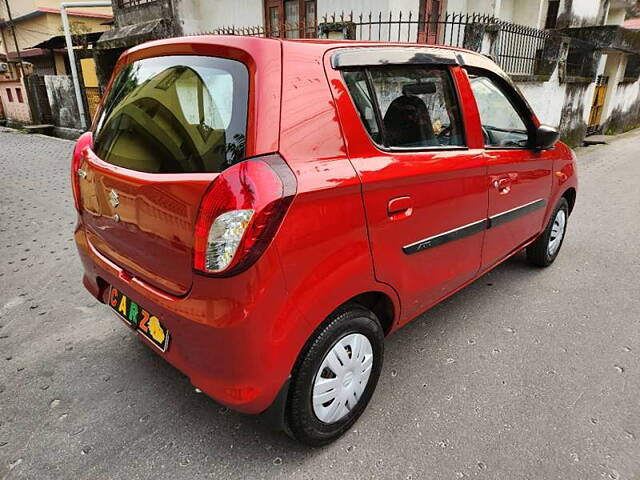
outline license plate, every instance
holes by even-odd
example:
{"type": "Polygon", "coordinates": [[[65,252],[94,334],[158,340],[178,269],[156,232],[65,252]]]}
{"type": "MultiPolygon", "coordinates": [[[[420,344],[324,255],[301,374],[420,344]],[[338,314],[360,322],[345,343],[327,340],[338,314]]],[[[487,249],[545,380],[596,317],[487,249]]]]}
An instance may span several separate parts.
{"type": "Polygon", "coordinates": [[[155,346],[163,352],[167,350],[169,342],[169,331],[163,326],[158,317],[152,314],[122,293],[114,287],[111,287],[109,297],[109,305],[116,313],[121,318],[129,325],[147,339],[155,346]]]}

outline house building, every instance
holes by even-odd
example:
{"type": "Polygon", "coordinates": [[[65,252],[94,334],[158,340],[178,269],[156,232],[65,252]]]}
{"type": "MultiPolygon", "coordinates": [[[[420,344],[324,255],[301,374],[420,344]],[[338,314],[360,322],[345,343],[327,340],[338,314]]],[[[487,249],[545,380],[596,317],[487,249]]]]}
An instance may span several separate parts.
{"type": "MultiPolygon", "coordinates": [[[[31,114],[27,98],[25,85],[23,81],[23,76],[19,68],[17,63],[8,61],[6,54],[0,54],[0,110],[1,114],[0,119],[6,122],[24,124],[31,122],[31,114]]],[[[26,73],[30,72],[32,66],[24,63],[23,68],[26,73]]]]}
{"type": "Polygon", "coordinates": [[[348,38],[368,40],[386,40],[454,45],[473,49],[492,56],[514,79],[543,122],[559,126],[565,139],[575,145],[580,144],[587,133],[624,131],[640,124],[640,54],[639,33],[622,27],[628,12],[638,6],[635,0],[220,0],[214,2],[201,0],[113,0],[116,29],[103,35],[98,45],[107,61],[98,69],[104,83],[119,54],[125,49],[142,41],[170,36],[209,33],[243,34],[293,38],[348,38]]]}
{"type": "MultiPolygon", "coordinates": [[[[18,48],[23,62],[29,66],[25,74],[46,75],[67,75],[69,71],[68,59],[65,46],[61,44],[50,46],[47,42],[53,38],[60,37],[63,33],[58,0],[8,0],[13,22],[9,22],[9,16],[5,2],[0,2],[0,98],[6,118],[9,122],[25,124],[33,120],[33,105],[29,105],[28,87],[19,67],[18,48]],[[15,43],[12,26],[15,30],[15,43]]],[[[112,20],[111,7],[99,8],[72,9],[67,11],[72,32],[77,37],[83,37],[92,33],[105,31],[111,27],[107,24],[112,20]]]]}
{"type": "MultiPolygon", "coordinates": [[[[59,6],[60,2],[56,0],[10,0],[9,2],[15,27],[16,38],[21,51],[22,59],[34,64],[34,72],[41,74],[66,74],[68,70],[68,64],[66,53],[60,49],[51,50],[33,47],[53,37],[63,34],[59,6]]],[[[73,33],[80,34],[92,32],[102,32],[110,28],[104,24],[112,19],[111,8],[97,8],[75,9],[68,10],[69,21],[73,33]]],[[[10,62],[17,59],[16,49],[9,25],[6,9],[3,2],[0,5],[0,32],[2,44],[0,51],[6,54],[10,62]]]]}

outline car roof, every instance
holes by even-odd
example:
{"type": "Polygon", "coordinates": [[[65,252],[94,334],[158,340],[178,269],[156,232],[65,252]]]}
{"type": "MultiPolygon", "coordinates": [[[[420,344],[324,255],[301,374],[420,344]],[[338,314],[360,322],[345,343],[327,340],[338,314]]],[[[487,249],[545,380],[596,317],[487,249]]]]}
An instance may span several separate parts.
{"type": "Polygon", "coordinates": [[[147,49],[162,46],[167,46],[181,44],[201,44],[205,43],[218,44],[227,44],[239,48],[254,49],[269,43],[294,44],[298,47],[307,47],[317,52],[318,49],[326,51],[337,49],[392,48],[396,50],[407,49],[427,49],[431,51],[439,51],[457,57],[460,64],[482,64],[482,68],[487,68],[493,70],[500,70],[498,66],[486,56],[473,51],[458,47],[443,45],[410,43],[406,42],[391,42],[348,40],[306,39],[286,39],[231,35],[195,35],[158,40],[145,43],[132,48],[126,52],[140,52],[147,49]]]}
{"type": "Polygon", "coordinates": [[[332,50],[331,63],[333,68],[352,66],[363,66],[401,64],[445,64],[476,68],[491,71],[513,87],[516,86],[506,73],[490,58],[480,53],[453,46],[423,44],[413,43],[345,40],[305,39],[286,39],[233,35],[195,35],[158,40],[144,43],[127,50],[120,59],[116,68],[136,58],[189,52],[196,53],[208,45],[245,51],[257,61],[268,52],[274,53],[278,50],[286,51],[292,48],[298,51],[308,49],[310,56],[323,57],[332,50]],[[336,60],[336,55],[349,60],[348,62],[336,60]]]}

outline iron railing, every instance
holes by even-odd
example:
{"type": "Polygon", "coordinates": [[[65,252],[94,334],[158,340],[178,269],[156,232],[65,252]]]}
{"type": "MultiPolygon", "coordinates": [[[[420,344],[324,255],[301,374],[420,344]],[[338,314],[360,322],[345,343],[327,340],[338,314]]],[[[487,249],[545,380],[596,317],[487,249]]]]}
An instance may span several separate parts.
{"type": "Polygon", "coordinates": [[[412,11],[405,15],[401,10],[396,16],[390,11],[387,15],[379,11],[377,15],[371,12],[354,16],[353,12],[346,14],[324,16],[319,26],[319,35],[325,35],[332,30],[333,26],[345,25],[353,29],[353,40],[370,41],[405,42],[439,44],[463,47],[465,30],[468,25],[483,23],[494,23],[498,21],[495,17],[486,14],[470,13],[455,13],[445,12],[427,17],[423,15],[414,15],[412,11]]]}
{"type": "Polygon", "coordinates": [[[545,54],[552,34],[548,31],[542,30],[527,26],[515,24],[503,21],[496,22],[499,32],[495,49],[496,62],[509,74],[532,75],[538,73],[538,63],[545,54]]]}
{"type": "Polygon", "coordinates": [[[272,29],[261,26],[224,26],[202,34],[215,34],[291,38],[342,38],[365,41],[408,42],[412,43],[445,45],[465,48],[481,51],[484,32],[500,32],[495,37],[495,43],[488,52],[510,74],[533,75],[537,73],[538,61],[544,54],[552,34],[547,31],[503,21],[489,14],[443,12],[437,15],[416,15],[412,13],[372,13],[356,15],[352,12],[326,15],[312,25],[303,22],[281,24],[272,29]]]}
{"type": "Polygon", "coordinates": [[[152,3],[156,2],[158,0],[117,0],[117,3],[118,7],[122,9],[152,3]]]}

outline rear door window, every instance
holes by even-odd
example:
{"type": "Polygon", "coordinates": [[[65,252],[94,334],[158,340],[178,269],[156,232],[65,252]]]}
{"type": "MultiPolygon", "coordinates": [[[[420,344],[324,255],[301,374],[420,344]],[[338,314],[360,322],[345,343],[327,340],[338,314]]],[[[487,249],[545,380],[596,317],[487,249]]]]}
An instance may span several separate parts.
{"type": "Polygon", "coordinates": [[[407,66],[389,66],[344,72],[344,79],[364,124],[373,141],[391,149],[420,149],[437,147],[461,147],[465,146],[463,127],[455,89],[448,70],[439,68],[407,66]]]}
{"type": "Polygon", "coordinates": [[[223,58],[199,56],[167,56],[139,60],[124,67],[115,80],[106,98],[95,131],[94,151],[103,161],[132,170],[155,173],[219,172],[244,158],[249,82],[248,71],[242,62],[223,58]]]}

